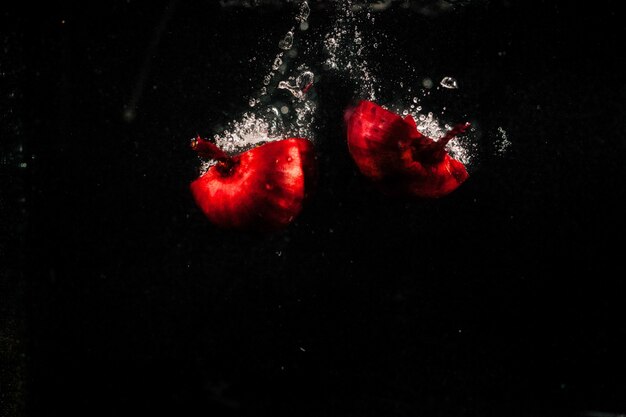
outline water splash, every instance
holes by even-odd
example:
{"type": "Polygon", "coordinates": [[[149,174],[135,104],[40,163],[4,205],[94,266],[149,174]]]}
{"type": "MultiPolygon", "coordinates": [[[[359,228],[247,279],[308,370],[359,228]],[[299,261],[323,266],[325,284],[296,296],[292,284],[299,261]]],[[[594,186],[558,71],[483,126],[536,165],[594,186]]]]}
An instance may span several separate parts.
{"type": "MultiPolygon", "coordinates": [[[[297,7],[294,16],[294,23],[274,45],[278,46],[276,54],[269,64],[267,73],[261,79],[259,87],[248,99],[249,110],[237,121],[231,122],[226,129],[215,137],[218,146],[223,145],[227,152],[236,153],[262,142],[297,136],[314,140],[313,125],[317,108],[315,90],[317,58],[312,48],[322,47],[325,56],[319,64],[325,69],[350,81],[354,87],[353,97],[378,102],[404,116],[412,115],[419,131],[436,140],[442,137],[450,128],[447,123],[458,123],[460,115],[449,117],[445,114],[445,106],[441,112],[431,104],[421,104],[424,98],[436,96],[441,91],[458,89],[458,81],[451,77],[445,77],[437,84],[429,77],[419,73],[415,63],[408,62],[400,56],[395,58],[389,56],[395,45],[387,34],[379,33],[373,13],[396,7],[413,7],[412,3],[398,0],[388,0],[373,2],[350,0],[336,0],[328,3],[291,0],[284,2],[276,1],[277,6],[297,7]],[[304,42],[302,38],[309,27],[308,19],[311,12],[311,4],[317,8],[334,7],[335,17],[329,30],[318,40],[304,42]],[[385,78],[380,78],[373,62],[384,62],[394,60],[408,72],[400,73],[401,80],[397,80],[398,72],[387,72],[385,78]],[[389,74],[397,78],[389,80],[389,74]]],[[[477,132],[471,129],[469,133],[448,142],[448,149],[451,155],[467,165],[474,160],[477,132]]],[[[451,100],[448,93],[443,101],[451,100]]]]}
{"type": "MultiPolygon", "coordinates": [[[[313,140],[314,136],[312,125],[317,107],[314,94],[309,94],[315,79],[315,74],[305,63],[292,70],[288,69],[294,65],[293,61],[298,55],[296,48],[298,43],[295,24],[277,43],[279,50],[271,62],[271,69],[261,80],[261,86],[246,100],[250,110],[243,113],[239,118],[228,123],[213,136],[212,140],[216,145],[229,154],[236,154],[266,142],[284,139],[290,137],[303,137],[313,140]],[[291,93],[289,97],[285,97],[281,90],[286,90],[291,93]],[[286,78],[280,79],[291,72],[295,73],[286,78]]],[[[310,9],[307,1],[300,1],[294,19],[301,26],[308,21],[310,9]]],[[[215,161],[203,161],[200,170],[204,173],[215,161]]]]}
{"type": "MultiPolygon", "coordinates": [[[[408,71],[399,80],[388,77],[395,72],[386,72],[384,77],[377,77],[376,68],[370,62],[389,62],[394,49],[394,41],[386,34],[380,33],[375,25],[375,18],[372,13],[390,9],[394,2],[390,0],[370,2],[347,0],[338,0],[336,21],[331,29],[324,37],[323,44],[326,55],[324,68],[347,78],[356,85],[355,98],[373,101],[405,117],[409,115],[415,119],[418,131],[438,141],[451,128],[445,115],[445,106],[440,113],[431,104],[428,112],[423,110],[422,99],[436,95],[441,88],[450,89],[458,89],[458,81],[451,77],[444,77],[438,86],[433,79],[419,74],[414,63],[410,63],[400,57],[396,61],[408,71]]],[[[468,165],[473,161],[476,148],[476,130],[470,130],[467,135],[455,138],[448,143],[447,149],[451,156],[468,165]]],[[[450,123],[456,123],[460,120],[451,120],[450,123]]],[[[445,101],[451,99],[446,96],[445,101]]]]}
{"type": "MultiPolygon", "coordinates": [[[[380,33],[375,25],[374,11],[378,12],[392,8],[394,4],[406,8],[411,7],[409,2],[397,2],[390,0],[370,2],[347,0],[339,0],[337,21],[333,28],[324,38],[324,46],[327,56],[325,68],[345,75],[357,83],[356,97],[373,101],[405,117],[409,115],[415,119],[418,131],[437,141],[451,129],[450,125],[463,121],[458,119],[466,116],[447,117],[445,106],[440,110],[430,102],[444,89],[458,89],[458,80],[448,76],[443,78],[438,85],[430,76],[420,75],[415,62],[409,62],[396,52],[394,42],[387,34],[380,33]],[[386,71],[384,77],[378,77],[374,66],[369,62],[395,62],[403,67],[405,71],[386,71]],[[428,97],[429,105],[422,105],[422,100],[428,97]]],[[[475,160],[477,146],[475,129],[471,129],[468,133],[452,140],[447,144],[447,149],[451,156],[468,166],[475,160]]],[[[450,96],[441,97],[443,103],[450,100],[450,96]]]]}

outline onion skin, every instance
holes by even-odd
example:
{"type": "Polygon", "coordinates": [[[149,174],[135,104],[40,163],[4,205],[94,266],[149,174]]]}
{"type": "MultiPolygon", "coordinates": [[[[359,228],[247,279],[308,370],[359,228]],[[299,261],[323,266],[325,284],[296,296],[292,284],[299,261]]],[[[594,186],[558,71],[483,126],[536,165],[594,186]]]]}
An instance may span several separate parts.
{"type": "Polygon", "coordinates": [[[228,156],[213,144],[200,138],[192,140],[192,148],[203,157],[219,161],[191,184],[191,191],[198,206],[210,221],[220,228],[256,231],[272,231],[282,229],[292,222],[301,211],[316,183],[316,164],[313,144],[309,140],[301,138],[291,138],[267,143],[232,157],[228,156]]]}
{"type": "Polygon", "coordinates": [[[346,113],[347,125],[347,139],[349,151],[360,171],[374,183],[385,194],[396,196],[412,196],[424,198],[437,198],[447,195],[459,187],[469,176],[465,167],[461,162],[452,158],[445,150],[446,143],[455,136],[464,132],[469,127],[468,123],[456,126],[442,138],[436,141],[420,133],[417,129],[414,119],[410,116],[404,118],[369,101],[361,101],[357,106],[346,113]]]}

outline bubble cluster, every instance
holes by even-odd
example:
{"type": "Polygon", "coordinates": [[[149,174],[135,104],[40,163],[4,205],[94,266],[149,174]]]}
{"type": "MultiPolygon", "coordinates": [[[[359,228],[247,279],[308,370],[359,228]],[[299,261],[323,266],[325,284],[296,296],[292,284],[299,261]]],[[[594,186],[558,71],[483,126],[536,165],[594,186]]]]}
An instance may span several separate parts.
{"type": "Polygon", "coordinates": [[[325,34],[323,43],[325,53],[327,57],[323,64],[326,70],[336,71],[356,83],[357,89],[356,93],[359,97],[373,101],[377,96],[377,78],[373,73],[366,58],[368,53],[367,49],[368,45],[363,42],[363,31],[361,26],[370,15],[364,8],[358,7],[350,0],[339,0],[337,7],[337,15],[333,26],[330,31],[325,34]]]}
{"type": "Polygon", "coordinates": [[[500,127],[497,128],[498,133],[498,137],[496,141],[496,149],[499,154],[503,154],[507,152],[508,148],[512,145],[508,137],[507,133],[504,128],[500,127]]]}
{"type": "Polygon", "coordinates": [[[307,21],[310,14],[310,5],[309,7],[308,1],[302,1],[300,5],[300,9],[298,14],[296,18],[297,21],[301,23],[307,21]]]}

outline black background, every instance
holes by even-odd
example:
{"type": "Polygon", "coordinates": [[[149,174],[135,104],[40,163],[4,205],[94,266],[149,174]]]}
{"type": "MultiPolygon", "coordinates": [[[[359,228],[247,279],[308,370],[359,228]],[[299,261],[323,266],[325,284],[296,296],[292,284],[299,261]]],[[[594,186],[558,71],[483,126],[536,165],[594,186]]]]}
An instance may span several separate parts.
{"type": "MultiPolygon", "coordinates": [[[[188,148],[188,139],[234,117],[276,51],[275,45],[294,18],[289,8],[222,9],[217,2],[59,2],[3,11],[4,30],[15,52],[6,55],[21,97],[11,105],[23,125],[22,139],[29,169],[9,173],[25,197],[24,210],[1,221],[20,227],[7,265],[7,302],[18,323],[9,367],[3,371],[6,415],[48,416],[205,415],[394,416],[547,416],[626,412],[623,236],[625,83],[621,42],[625,25],[611,0],[571,6],[565,2],[501,2],[476,2],[454,12],[431,18],[397,9],[377,15],[377,25],[399,40],[395,46],[433,80],[452,72],[463,82],[462,98],[482,131],[480,163],[468,182],[449,197],[436,201],[397,201],[378,194],[356,170],[345,147],[342,113],[352,98],[348,80],[327,73],[316,86],[320,110],[316,143],[321,183],[314,201],[286,231],[266,236],[220,231],[207,222],[192,201],[187,185],[196,175],[197,160],[188,148]],[[147,80],[133,121],[124,120],[123,112],[145,67],[147,80]],[[490,143],[501,125],[513,143],[507,153],[498,154],[490,143]],[[157,48],[149,49],[165,9],[174,6],[157,48]],[[258,55],[259,68],[248,60],[258,55]]],[[[329,26],[331,13],[312,11],[311,27],[329,26]]]]}

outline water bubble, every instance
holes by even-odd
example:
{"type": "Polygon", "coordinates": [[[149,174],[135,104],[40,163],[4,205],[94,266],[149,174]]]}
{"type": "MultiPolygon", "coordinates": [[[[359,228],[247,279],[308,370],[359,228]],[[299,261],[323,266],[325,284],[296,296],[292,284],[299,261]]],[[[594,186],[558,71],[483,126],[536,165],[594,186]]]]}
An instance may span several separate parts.
{"type": "Polygon", "coordinates": [[[277,56],[272,66],[273,70],[278,70],[279,68],[282,64],[282,59],[278,56],[277,56]]]}
{"type": "Polygon", "coordinates": [[[280,81],[277,88],[287,90],[296,98],[301,98],[302,96],[302,92],[296,87],[298,86],[292,86],[289,82],[285,81],[280,81]]]}
{"type": "Polygon", "coordinates": [[[289,113],[289,108],[286,106],[282,106],[280,110],[282,114],[286,114],[289,113]]]}
{"type": "Polygon", "coordinates": [[[274,138],[282,136],[284,131],[284,127],[282,118],[278,109],[274,107],[267,108],[263,117],[267,124],[267,133],[269,137],[274,138]]]}
{"type": "Polygon", "coordinates": [[[427,77],[422,80],[422,83],[423,87],[429,89],[433,87],[434,85],[432,79],[427,77]]]}
{"type": "Polygon", "coordinates": [[[416,105],[419,101],[418,97],[414,97],[413,99],[413,103],[416,103],[416,105]]]}
{"type": "Polygon", "coordinates": [[[305,71],[299,75],[296,79],[296,84],[305,94],[307,90],[308,90],[313,83],[314,81],[314,74],[310,71],[305,71]]]}
{"type": "Polygon", "coordinates": [[[270,107],[267,111],[268,113],[273,114],[277,116],[279,116],[279,112],[277,108],[275,107],[270,107]]]}
{"type": "Polygon", "coordinates": [[[458,85],[457,80],[451,77],[447,76],[440,81],[440,85],[445,88],[450,89],[458,89],[458,85]]]}
{"type": "Polygon", "coordinates": [[[310,8],[307,1],[305,1],[307,0],[303,1],[300,7],[300,11],[298,17],[297,15],[297,20],[301,22],[303,22],[307,20],[310,14],[310,8]]]}
{"type": "Polygon", "coordinates": [[[254,107],[256,104],[256,100],[254,98],[250,98],[249,102],[249,106],[252,107],[254,107]]]}
{"type": "Polygon", "coordinates": [[[264,77],[263,84],[266,86],[270,84],[271,79],[271,75],[268,75],[264,77]]]}
{"type": "Polygon", "coordinates": [[[327,37],[324,42],[326,49],[330,52],[334,52],[339,46],[339,42],[337,38],[333,37],[327,37]]]}
{"type": "Polygon", "coordinates": [[[278,88],[288,90],[295,98],[301,99],[305,95],[312,85],[314,80],[314,74],[310,71],[304,71],[297,77],[295,81],[295,85],[293,85],[288,81],[282,81],[278,84],[278,88]]]}
{"type": "Polygon", "coordinates": [[[293,37],[293,32],[289,31],[282,40],[279,41],[279,47],[284,50],[288,50],[292,47],[294,38],[293,37]]]}

